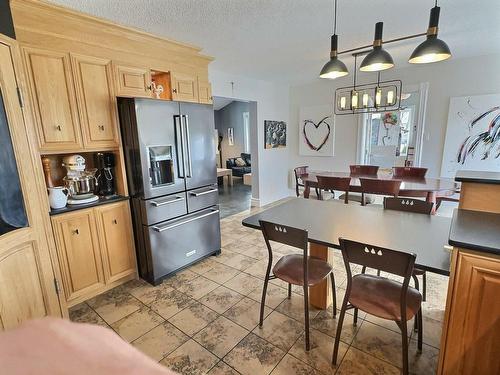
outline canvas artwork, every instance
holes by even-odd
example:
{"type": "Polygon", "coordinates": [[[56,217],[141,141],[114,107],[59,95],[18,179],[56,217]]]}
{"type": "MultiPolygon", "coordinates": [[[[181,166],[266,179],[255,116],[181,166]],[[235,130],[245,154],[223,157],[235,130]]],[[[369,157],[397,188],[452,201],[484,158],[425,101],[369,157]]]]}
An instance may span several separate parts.
{"type": "Polygon", "coordinates": [[[306,156],[334,156],[334,148],[335,126],[332,107],[328,105],[314,106],[304,107],[300,109],[299,124],[299,155],[306,156]]]}
{"type": "Polygon", "coordinates": [[[234,146],[234,128],[231,127],[227,129],[228,131],[228,145],[230,146],[234,146]]]}
{"type": "Polygon", "coordinates": [[[452,97],[450,101],[448,120],[441,172],[442,177],[454,177],[458,170],[500,171],[500,93],[499,94],[485,95],[461,97],[452,97]]]}
{"type": "Polygon", "coordinates": [[[273,121],[265,120],[264,123],[265,147],[265,149],[282,148],[286,148],[286,137],[287,129],[286,122],[280,121],[273,121]]]}

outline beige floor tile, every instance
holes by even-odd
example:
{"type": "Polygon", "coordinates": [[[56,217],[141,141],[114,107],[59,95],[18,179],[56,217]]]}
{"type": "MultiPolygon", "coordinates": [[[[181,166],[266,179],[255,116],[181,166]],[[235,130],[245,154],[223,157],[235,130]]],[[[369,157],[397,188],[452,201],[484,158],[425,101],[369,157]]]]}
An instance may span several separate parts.
{"type": "MultiPolygon", "coordinates": [[[[266,275],[268,263],[268,259],[262,259],[254,263],[249,267],[245,269],[244,268],[244,272],[260,279],[264,279],[266,275]]],[[[272,270],[271,268],[271,272],[272,274],[272,270]]]]}
{"type": "MultiPolygon", "coordinates": [[[[337,312],[337,316],[333,318],[333,313],[332,308],[325,310],[321,310],[315,318],[311,320],[310,325],[311,327],[328,335],[333,338],[335,338],[337,330],[337,326],[339,319],[340,312],[337,312]]],[[[359,329],[362,322],[360,319],[355,327],[353,324],[352,316],[346,314],[345,316],[341,334],[341,340],[347,344],[351,343],[359,329]]]]}
{"type": "Polygon", "coordinates": [[[74,322],[92,324],[101,326],[109,328],[105,321],[93,310],[85,303],[82,303],[70,308],[69,313],[70,320],[74,322]]]}
{"type": "Polygon", "coordinates": [[[136,311],[143,306],[143,304],[127,293],[114,289],[103,294],[97,296],[87,301],[88,305],[93,309],[109,324],[111,324],[136,311]]]}
{"type": "MultiPolygon", "coordinates": [[[[364,319],[365,320],[372,323],[400,334],[401,331],[395,321],[384,319],[368,314],[367,313],[364,319]]],[[[414,319],[408,321],[407,324],[408,335],[410,335],[412,332],[414,325],[414,319]]]]}
{"type": "Polygon", "coordinates": [[[201,298],[199,301],[213,310],[221,314],[228,310],[228,309],[241,300],[244,296],[235,291],[224,286],[221,286],[216,289],[201,298]]]}
{"type": "Polygon", "coordinates": [[[253,258],[240,254],[236,254],[229,259],[224,262],[224,264],[240,271],[246,270],[247,269],[257,262],[257,260],[253,258]]]}
{"type": "Polygon", "coordinates": [[[259,337],[253,334],[248,334],[224,359],[224,361],[244,375],[264,375],[269,374],[284,356],[286,353],[259,337]]]}
{"type": "Polygon", "coordinates": [[[184,375],[197,375],[206,374],[218,362],[218,358],[193,340],[189,340],[171,353],[160,362],[163,365],[174,371],[184,375]]]}
{"type": "Polygon", "coordinates": [[[378,375],[382,374],[387,375],[400,375],[400,369],[386,362],[369,355],[353,347],[350,347],[341,363],[337,374],[342,375],[355,375],[359,374],[370,375],[378,375]]]}
{"type": "Polygon", "coordinates": [[[195,302],[187,307],[183,310],[174,316],[169,319],[170,324],[171,323],[182,331],[190,336],[192,336],[218,317],[218,314],[214,311],[205,306],[199,302],[195,302]]]}
{"type": "MultiPolygon", "coordinates": [[[[442,322],[431,319],[424,316],[423,319],[423,342],[428,345],[432,346],[439,349],[440,347],[440,343],[443,323],[442,322]]],[[[412,331],[412,338],[417,340],[418,334],[416,331],[412,331]]]]}
{"type": "Polygon", "coordinates": [[[321,373],[310,366],[301,361],[294,357],[288,354],[284,357],[272,372],[271,375],[321,375],[321,373]]]}
{"type": "MultiPolygon", "coordinates": [[[[338,366],[334,367],[331,362],[332,361],[332,357],[334,342],[331,337],[315,330],[311,330],[310,337],[311,347],[308,353],[305,349],[305,341],[304,336],[301,336],[290,350],[289,353],[290,354],[325,374],[334,374],[338,366]]],[[[348,348],[346,344],[341,341],[339,348],[339,354],[337,363],[340,364],[348,348]]]]}
{"type": "Polygon", "coordinates": [[[250,332],[222,316],[220,316],[196,334],[193,338],[204,347],[221,358],[223,357],[250,332]]]}
{"type": "Polygon", "coordinates": [[[166,285],[172,287],[176,289],[180,286],[184,284],[186,282],[195,278],[199,276],[198,274],[188,269],[185,269],[167,278],[163,281],[162,285],[166,285]]]}
{"type": "MultiPolygon", "coordinates": [[[[300,321],[304,321],[304,297],[296,294],[292,293],[291,299],[285,299],[275,310],[286,315],[296,320],[300,321]]],[[[310,305],[309,308],[309,316],[311,320],[315,318],[320,311],[320,310],[310,305]]]]}
{"type": "Polygon", "coordinates": [[[156,312],[162,316],[163,318],[168,319],[176,314],[191,304],[195,302],[192,298],[176,290],[173,290],[165,295],[164,298],[157,300],[151,304],[151,308],[156,312]]]}
{"type": "Polygon", "coordinates": [[[124,340],[130,342],[136,339],[163,322],[165,320],[149,308],[145,306],[144,307],[112,324],[111,328],[117,332],[124,340]]]}
{"type": "MultiPolygon", "coordinates": [[[[287,298],[288,294],[287,289],[269,283],[267,288],[265,305],[273,309],[277,307],[277,306],[287,298]]],[[[260,302],[262,297],[262,292],[263,286],[262,284],[261,288],[257,288],[248,294],[248,297],[253,299],[256,301],[260,302]]]]}
{"type": "MultiPolygon", "coordinates": [[[[224,313],[223,315],[234,322],[249,330],[253,330],[257,326],[259,322],[260,307],[260,303],[248,298],[244,298],[224,313]]],[[[264,313],[265,318],[272,310],[265,306],[264,313]]]]}
{"type": "Polygon", "coordinates": [[[243,295],[247,295],[253,291],[254,289],[259,288],[262,290],[263,284],[263,280],[261,280],[252,276],[242,272],[237,275],[223,284],[225,286],[243,295]]]}
{"type": "Polygon", "coordinates": [[[202,276],[198,276],[198,277],[188,281],[186,281],[181,284],[177,286],[177,290],[187,295],[192,298],[197,299],[202,297],[218,287],[220,285],[202,276]]]}
{"type": "Polygon", "coordinates": [[[208,272],[204,273],[204,277],[220,284],[222,284],[238,274],[240,272],[236,269],[220,263],[216,263],[208,272]]]}
{"type": "Polygon", "coordinates": [[[409,369],[410,373],[418,375],[435,374],[437,371],[438,362],[439,358],[439,349],[423,344],[423,348],[421,352],[417,349],[417,341],[412,339],[409,346],[409,369]]]}
{"type": "Polygon", "coordinates": [[[272,344],[286,352],[290,349],[304,330],[304,325],[296,320],[293,319],[276,311],[274,311],[265,319],[262,327],[257,327],[251,332],[263,338],[272,344]]]}
{"type": "Polygon", "coordinates": [[[240,373],[222,361],[220,361],[217,365],[212,368],[208,373],[208,375],[240,375],[240,373]]]}
{"type": "Polygon", "coordinates": [[[168,322],[164,322],[136,340],[132,342],[132,345],[156,361],[159,361],[167,355],[189,340],[190,338],[178,329],[168,322]]]}
{"type": "Polygon", "coordinates": [[[164,296],[173,290],[175,290],[171,287],[166,284],[161,284],[157,286],[154,286],[148,283],[143,284],[129,290],[129,293],[146,305],[150,305],[157,300],[166,297],[164,296]]]}
{"type": "Polygon", "coordinates": [[[217,263],[212,257],[210,257],[200,261],[193,265],[187,269],[191,271],[201,275],[211,270],[217,263]]]}
{"type": "Polygon", "coordinates": [[[215,259],[213,260],[219,263],[224,263],[233,257],[237,255],[238,254],[232,251],[227,248],[223,247],[221,252],[222,253],[213,258],[215,259]]]}

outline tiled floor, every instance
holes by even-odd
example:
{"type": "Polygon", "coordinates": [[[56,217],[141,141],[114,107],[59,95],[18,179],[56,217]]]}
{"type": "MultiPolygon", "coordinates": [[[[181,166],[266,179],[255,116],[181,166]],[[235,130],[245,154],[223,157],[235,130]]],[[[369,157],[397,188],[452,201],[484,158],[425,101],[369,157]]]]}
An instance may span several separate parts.
{"type": "MultiPolygon", "coordinates": [[[[255,375],[266,374],[280,375],[313,374],[399,374],[401,364],[401,340],[396,324],[361,313],[357,326],[353,326],[351,315],[347,315],[342,334],[338,364],[335,368],[330,365],[337,320],[330,311],[310,310],[312,347],[308,353],[304,348],[303,325],[303,299],[300,288],[294,288],[291,300],[287,299],[286,284],[276,280],[271,282],[266,303],[264,327],[259,329],[258,322],[262,283],[267,260],[267,251],[260,232],[242,227],[241,220],[250,213],[247,211],[222,219],[222,255],[211,257],[170,278],[157,288],[140,281],[133,281],[75,307],[70,312],[71,320],[108,326],[126,340],[155,360],[182,374],[203,374],[220,375],[243,374],[255,375]]],[[[416,374],[433,374],[436,369],[448,278],[428,273],[427,302],[423,303],[424,319],[424,348],[420,354],[416,349],[416,333],[410,339],[410,371],[416,374]]],[[[346,272],[338,250],[332,250],[334,254],[334,266],[337,283],[337,298],[339,307],[344,294],[346,272]]],[[[294,251],[286,246],[276,247],[276,257],[294,251]]]]}

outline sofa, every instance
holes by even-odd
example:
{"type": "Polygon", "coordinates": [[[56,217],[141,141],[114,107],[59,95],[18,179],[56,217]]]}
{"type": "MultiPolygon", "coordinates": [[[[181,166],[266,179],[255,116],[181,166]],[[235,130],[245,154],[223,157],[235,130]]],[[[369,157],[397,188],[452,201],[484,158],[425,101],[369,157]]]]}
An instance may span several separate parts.
{"type": "Polygon", "coordinates": [[[251,173],[251,155],[247,153],[241,153],[240,157],[234,158],[230,158],[226,160],[226,168],[232,170],[232,175],[238,177],[243,177],[244,174],[251,173]]]}

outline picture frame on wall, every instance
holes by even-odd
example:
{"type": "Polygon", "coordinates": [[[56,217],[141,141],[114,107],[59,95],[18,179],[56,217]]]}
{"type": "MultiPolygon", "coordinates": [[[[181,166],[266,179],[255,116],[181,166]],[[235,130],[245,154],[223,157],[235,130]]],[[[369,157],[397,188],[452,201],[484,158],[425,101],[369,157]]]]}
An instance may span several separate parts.
{"type": "Polygon", "coordinates": [[[286,122],[282,121],[278,121],[264,120],[264,141],[265,149],[273,149],[286,148],[287,140],[287,126],[286,122]]]}
{"type": "Polygon", "coordinates": [[[234,128],[230,127],[229,129],[228,127],[228,145],[230,146],[234,146],[234,128]]]}
{"type": "Polygon", "coordinates": [[[334,157],[335,125],[333,107],[328,105],[320,105],[318,106],[309,106],[300,108],[299,123],[299,155],[303,156],[334,157]]]}

